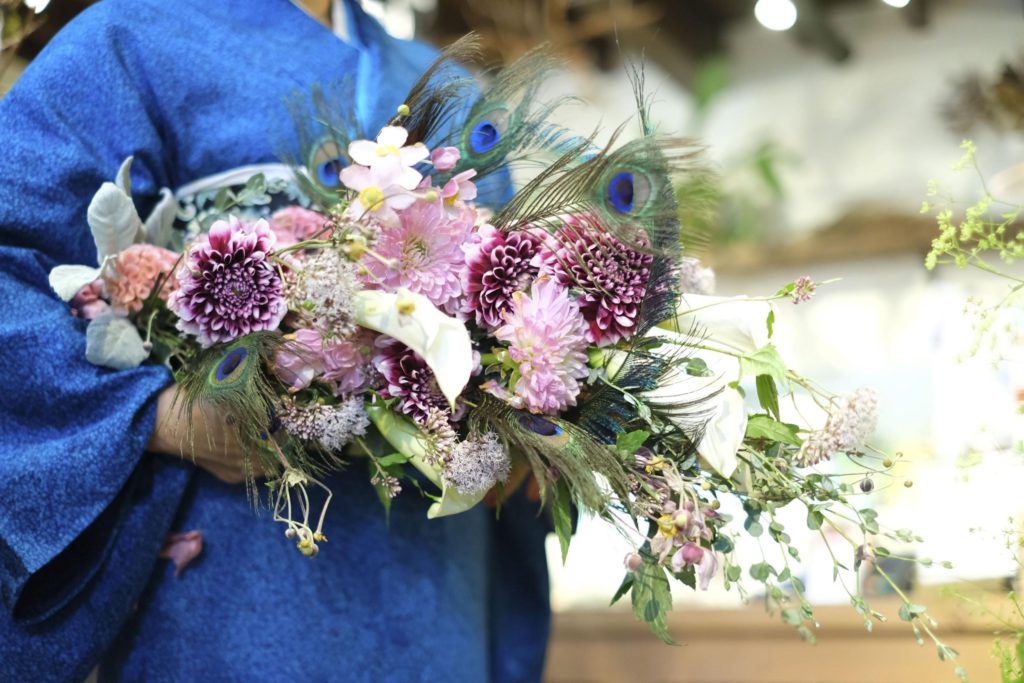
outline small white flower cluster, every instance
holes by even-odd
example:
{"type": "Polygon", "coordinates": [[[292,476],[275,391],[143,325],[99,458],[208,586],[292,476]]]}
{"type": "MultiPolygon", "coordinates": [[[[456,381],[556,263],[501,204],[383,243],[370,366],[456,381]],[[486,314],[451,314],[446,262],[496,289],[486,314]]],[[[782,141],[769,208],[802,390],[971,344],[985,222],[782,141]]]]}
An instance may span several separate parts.
{"type": "Polygon", "coordinates": [[[866,388],[860,388],[844,399],[843,403],[835,412],[831,414],[822,430],[811,434],[805,442],[797,461],[802,466],[810,466],[828,459],[836,452],[849,452],[859,450],[873,434],[877,421],[877,396],[873,390],[866,388]]]}
{"type": "Polygon", "coordinates": [[[315,404],[310,406],[297,407],[293,402],[286,403],[279,416],[283,428],[292,435],[307,441],[317,441],[325,449],[332,452],[339,450],[355,437],[364,435],[369,424],[369,420],[362,398],[352,397],[338,405],[315,404]]]}
{"type": "Polygon", "coordinates": [[[469,495],[484,492],[499,482],[507,482],[511,471],[511,463],[508,456],[495,433],[490,432],[480,435],[473,435],[458,444],[452,451],[442,474],[445,483],[455,488],[460,492],[469,495]]]}
{"type": "Polygon", "coordinates": [[[323,338],[346,338],[356,331],[352,304],[355,293],[361,289],[354,263],[345,255],[333,249],[323,249],[310,256],[297,276],[289,294],[292,308],[309,313],[314,319],[323,338]]]}

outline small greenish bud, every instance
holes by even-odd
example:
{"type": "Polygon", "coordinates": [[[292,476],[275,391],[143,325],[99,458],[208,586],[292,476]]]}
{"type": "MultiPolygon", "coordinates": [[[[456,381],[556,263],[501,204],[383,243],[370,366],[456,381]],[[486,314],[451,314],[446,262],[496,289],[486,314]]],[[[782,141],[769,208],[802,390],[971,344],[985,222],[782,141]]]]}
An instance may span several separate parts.
{"type": "Polygon", "coordinates": [[[424,195],[424,199],[428,202],[436,202],[438,199],[438,194],[435,190],[430,190],[424,195]]]}
{"type": "Polygon", "coordinates": [[[398,116],[403,117],[409,116],[411,111],[408,105],[403,103],[397,107],[397,112],[398,116]]]}
{"type": "Polygon", "coordinates": [[[721,506],[721,502],[717,499],[716,499],[712,501],[710,505],[713,510],[719,510],[721,506]]]}
{"type": "Polygon", "coordinates": [[[598,368],[603,366],[606,358],[605,352],[601,349],[597,347],[590,347],[587,352],[589,366],[593,368],[598,368]]]}
{"type": "Polygon", "coordinates": [[[908,479],[909,480],[905,480],[903,484],[905,488],[911,488],[913,485],[913,481],[908,479]]]}
{"type": "Polygon", "coordinates": [[[706,491],[707,491],[711,490],[712,486],[712,484],[708,481],[703,481],[701,484],[701,488],[706,491]]]}
{"type": "Polygon", "coordinates": [[[890,458],[886,457],[883,461],[882,463],[883,467],[887,468],[891,468],[894,464],[894,461],[890,458]]]}

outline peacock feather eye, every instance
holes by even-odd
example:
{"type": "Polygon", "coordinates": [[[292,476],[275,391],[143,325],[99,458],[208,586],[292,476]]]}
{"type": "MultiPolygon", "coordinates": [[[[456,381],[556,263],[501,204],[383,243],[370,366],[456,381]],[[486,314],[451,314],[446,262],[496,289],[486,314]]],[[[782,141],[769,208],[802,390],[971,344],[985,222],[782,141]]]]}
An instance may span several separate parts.
{"type": "Polygon", "coordinates": [[[634,169],[624,170],[614,170],[606,176],[605,195],[608,204],[611,210],[619,214],[637,215],[647,210],[652,191],[652,181],[648,173],[641,169],[634,169]]]}
{"type": "Polygon", "coordinates": [[[559,434],[564,430],[556,424],[537,415],[530,413],[525,413],[519,416],[519,423],[526,429],[536,434],[543,436],[554,436],[559,434]]]}
{"type": "Polygon", "coordinates": [[[332,188],[340,185],[340,171],[346,167],[346,160],[341,157],[334,157],[319,164],[316,168],[317,180],[323,186],[332,188]]]}
{"type": "Polygon", "coordinates": [[[220,384],[229,383],[241,376],[245,371],[249,352],[247,348],[243,346],[239,346],[230,350],[214,368],[213,373],[212,382],[220,384]]]}
{"type": "Polygon", "coordinates": [[[468,133],[468,147],[470,152],[478,155],[490,152],[501,142],[507,130],[509,118],[509,112],[504,109],[496,109],[484,115],[477,120],[468,133]]]}
{"type": "Polygon", "coordinates": [[[333,189],[340,186],[340,173],[349,163],[339,142],[332,138],[328,138],[315,147],[313,152],[310,156],[308,165],[318,184],[322,187],[328,189],[333,189]]]}
{"type": "Polygon", "coordinates": [[[624,171],[616,174],[611,180],[608,185],[608,198],[613,208],[620,213],[629,213],[633,210],[634,200],[634,177],[632,172],[624,171]]]}

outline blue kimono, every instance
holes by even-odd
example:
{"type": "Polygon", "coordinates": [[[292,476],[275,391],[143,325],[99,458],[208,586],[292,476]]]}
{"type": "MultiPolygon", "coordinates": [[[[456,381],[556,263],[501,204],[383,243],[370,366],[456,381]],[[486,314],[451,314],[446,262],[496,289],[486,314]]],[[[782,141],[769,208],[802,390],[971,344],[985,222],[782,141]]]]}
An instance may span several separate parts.
{"type": "Polygon", "coordinates": [[[155,420],[155,396],[172,381],[165,368],[149,365],[122,372],[93,366],[84,359],[84,326],[50,290],[47,274],[55,264],[95,264],[95,249],[84,217],[91,195],[133,154],[132,192],[144,216],[164,186],[172,189],[239,166],[275,161],[275,143],[288,125],[282,99],[290,90],[351,77],[355,108],[368,131],[387,120],[412,82],[436,55],[428,46],[392,39],[352,2],[347,4],[348,36],[344,42],[287,0],[103,0],[63,29],[0,104],[0,367],[4,373],[0,399],[0,681],[80,681],[99,663],[101,680],[192,681],[202,680],[513,681],[540,679],[548,630],[547,579],[543,554],[544,529],[534,506],[519,498],[504,507],[499,521],[485,508],[429,522],[425,501],[412,491],[396,498],[389,527],[361,464],[327,481],[335,494],[326,526],[330,540],[313,561],[298,554],[267,513],[255,515],[241,486],[230,486],[179,459],[144,452],[155,420]],[[158,554],[167,532],[202,530],[205,549],[179,576],[158,554]]]}

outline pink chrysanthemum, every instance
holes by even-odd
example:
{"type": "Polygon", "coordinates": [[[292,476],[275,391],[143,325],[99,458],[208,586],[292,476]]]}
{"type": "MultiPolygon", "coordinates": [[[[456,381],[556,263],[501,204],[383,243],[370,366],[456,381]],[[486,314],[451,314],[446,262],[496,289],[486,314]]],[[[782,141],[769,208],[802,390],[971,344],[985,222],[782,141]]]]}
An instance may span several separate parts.
{"type": "Polygon", "coordinates": [[[403,287],[427,297],[433,304],[450,312],[457,310],[463,291],[464,254],[461,247],[468,239],[473,226],[474,218],[472,210],[467,209],[454,217],[447,216],[440,203],[421,200],[400,212],[398,225],[383,231],[375,247],[375,252],[392,262],[384,263],[377,259],[364,259],[370,274],[366,279],[367,284],[379,283],[392,290],[403,287]]]}
{"type": "Polygon", "coordinates": [[[524,291],[538,274],[538,265],[533,260],[540,247],[539,239],[528,233],[519,231],[506,234],[489,225],[483,225],[478,232],[480,242],[466,248],[467,280],[466,290],[468,307],[475,312],[477,323],[489,329],[495,328],[503,324],[503,313],[511,309],[513,292],[524,291]]]}
{"type": "Polygon", "coordinates": [[[652,256],[632,249],[610,235],[586,229],[580,221],[570,220],[558,237],[560,245],[551,258],[547,259],[547,266],[562,285],[581,292],[577,300],[588,327],[587,339],[601,347],[632,337],[635,332],[637,319],[650,277],[652,256]]]}
{"type": "Polygon", "coordinates": [[[398,399],[396,409],[424,425],[432,409],[448,414],[448,402],[438,388],[435,377],[425,360],[411,349],[392,338],[380,336],[376,344],[376,354],[373,359],[373,364],[386,381],[380,392],[385,399],[393,398],[398,399]]]}
{"type": "Polygon", "coordinates": [[[245,226],[232,216],[228,221],[218,221],[212,226],[208,235],[202,235],[188,253],[186,267],[179,269],[179,289],[171,295],[168,305],[179,317],[178,329],[196,336],[203,347],[234,340],[255,331],[276,329],[287,312],[280,276],[267,257],[277,242],[266,220],[261,220],[250,226],[245,226]]]}
{"type": "Polygon", "coordinates": [[[519,364],[520,379],[510,388],[514,394],[522,399],[529,410],[539,413],[556,414],[573,405],[580,390],[579,380],[588,376],[586,348],[586,324],[576,303],[571,300],[566,290],[552,279],[543,278],[534,282],[529,295],[523,292],[515,292],[511,310],[504,314],[505,324],[494,332],[495,338],[509,343],[510,357],[519,364]]]}
{"type": "Polygon", "coordinates": [[[159,278],[164,278],[159,296],[166,301],[177,283],[172,272],[178,260],[178,255],[172,251],[150,244],[132,244],[118,254],[113,264],[113,273],[104,277],[106,291],[115,310],[121,313],[135,313],[139,311],[159,278]]]}

